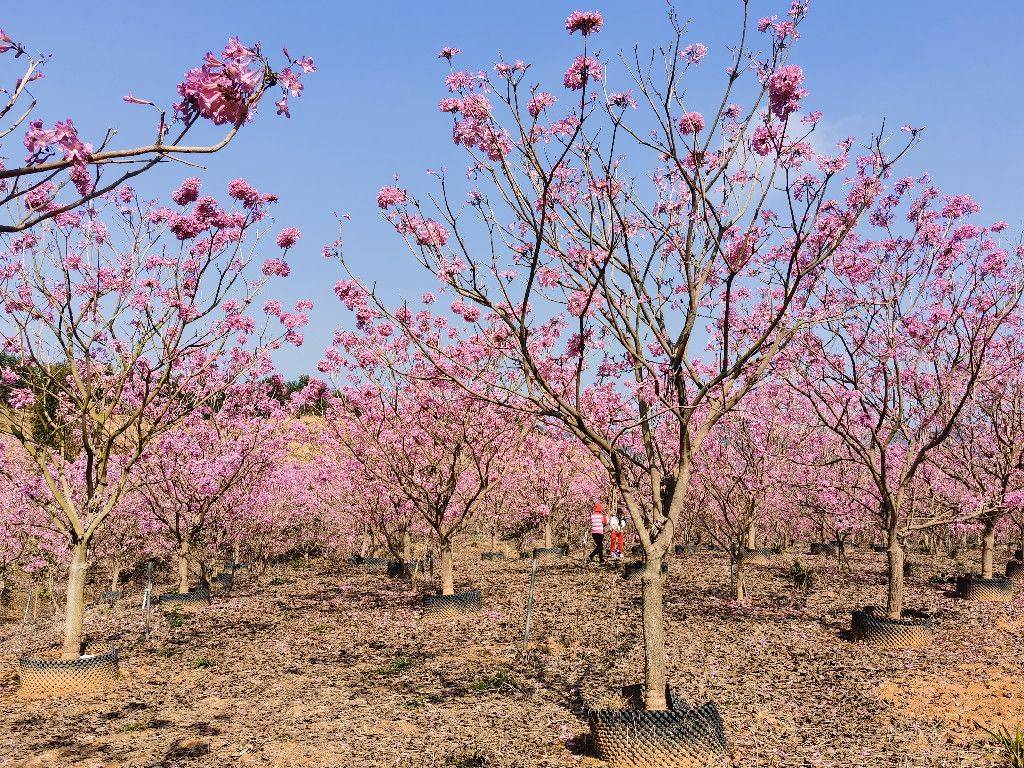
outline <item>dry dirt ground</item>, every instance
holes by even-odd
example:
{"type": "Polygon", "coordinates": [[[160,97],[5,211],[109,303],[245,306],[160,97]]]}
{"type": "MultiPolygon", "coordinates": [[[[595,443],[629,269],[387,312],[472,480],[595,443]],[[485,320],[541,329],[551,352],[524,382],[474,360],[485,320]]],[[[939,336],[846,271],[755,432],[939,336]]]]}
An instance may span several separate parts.
{"type": "MultiPolygon", "coordinates": [[[[262,768],[379,768],[387,766],[520,767],[599,766],[576,737],[586,732],[585,707],[613,702],[618,687],[640,680],[643,659],[637,622],[640,584],[624,581],[612,569],[580,569],[578,557],[538,569],[536,606],[529,652],[520,652],[530,567],[526,561],[481,562],[477,551],[468,547],[457,556],[457,578],[482,589],[484,610],[475,617],[450,620],[423,617],[410,584],[326,562],[247,575],[208,608],[158,615],[150,639],[143,641],[136,592],[112,609],[90,608],[86,614],[91,647],[121,646],[123,679],[116,689],[71,700],[27,700],[17,696],[17,657],[55,646],[58,628],[49,621],[0,624],[0,767],[108,768],[258,766],[262,768]]],[[[800,554],[779,555],[773,565],[752,569],[749,605],[736,606],[727,598],[725,557],[709,552],[673,558],[667,590],[670,675],[673,685],[689,701],[716,700],[725,720],[733,765],[745,768],[980,767],[1000,765],[997,751],[980,727],[1024,722],[1024,684],[1020,660],[1024,600],[991,606],[955,600],[932,580],[959,567],[944,556],[913,555],[917,571],[909,581],[909,604],[936,611],[935,643],[926,650],[881,651],[853,644],[843,637],[852,608],[879,601],[884,595],[884,555],[855,549],[851,576],[838,575],[831,559],[800,554]],[[795,557],[819,569],[818,583],[807,598],[796,595],[785,573],[795,557]]]]}

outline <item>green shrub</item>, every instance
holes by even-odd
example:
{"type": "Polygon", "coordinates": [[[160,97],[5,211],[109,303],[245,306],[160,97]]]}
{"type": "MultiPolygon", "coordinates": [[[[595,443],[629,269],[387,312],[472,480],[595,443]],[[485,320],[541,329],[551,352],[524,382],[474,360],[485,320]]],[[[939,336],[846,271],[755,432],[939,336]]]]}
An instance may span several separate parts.
{"type": "Polygon", "coordinates": [[[790,568],[788,575],[789,580],[793,583],[796,588],[804,592],[810,592],[813,587],[816,577],[816,570],[810,566],[806,566],[799,560],[795,560],[790,568]]]}

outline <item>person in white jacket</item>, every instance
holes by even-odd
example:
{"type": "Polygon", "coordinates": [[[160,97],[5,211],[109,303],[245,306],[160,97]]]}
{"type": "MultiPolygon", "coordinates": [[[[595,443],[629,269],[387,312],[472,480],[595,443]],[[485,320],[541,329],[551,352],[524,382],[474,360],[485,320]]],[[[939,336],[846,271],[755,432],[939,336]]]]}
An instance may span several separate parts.
{"type": "Polygon", "coordinates": [[[626,525],[625,518],[620,510],[617,514],[613,514],[609,519],[610,543],[610,554],[613,559],[621,559],[624,549],[624,544],[626,525]]]}

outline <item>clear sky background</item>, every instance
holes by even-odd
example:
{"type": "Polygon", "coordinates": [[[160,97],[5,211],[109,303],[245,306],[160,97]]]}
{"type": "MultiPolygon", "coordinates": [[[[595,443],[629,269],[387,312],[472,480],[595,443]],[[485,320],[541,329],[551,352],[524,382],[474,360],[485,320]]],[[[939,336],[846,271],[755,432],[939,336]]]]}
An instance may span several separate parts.
{"type": "MultiPolygon", "coordinates": [[[[43,5],[6,4],[0,26],[31,50],[53,53],[46,79],[35,88],[45,122],[72,116],[85,140],[98,140],[108,126],[119,128],[118,146],[148,142],[153,138],[153,113],[121,102],[128,91],[164,105],[175,101],[174,86],[207,50],[220,49],[231,34],[275,52],[286,44],[293,56],[312,55],[320,71],[305,78],[306,93],[292,104],[292,119],[275,118],[271,104],[225,151],[209,158],[203,191],[221,196],[227,181],[240,175],[282,199],[275,211],[275,228],[298,225],[304,236],[290,259],[294,271],[278,293],[287,301],[310,296],[317,304],[304,348],[283,352],[277,362],[287,376],[313,372],[334,327],[349,320],[330,290],[340,276],[336,263],[323,260],[320,246],[336,236],[334,212],[352,214],[346,229],[346,253],[359,274],[378,282],[388,297],[417,296],[432,285],[376,210],[376,190],[398,173],[402,184],[423,194],[433,189],[424,169],[446,165],[454,172],[466,165],[450,139],[450,117],[436,111],[447,63],[435,57],[442,45],[460,46],[464,69],[490,69],[499,53],[530,62],[536,79],[561,96],[561,74],[578,51],[578,38],[568,39],[562,24],[572,9],[601,10],[607,23],[596,39],[605,57],[638,44],[647,51],[670,38],[663,0],[573,3],[521,0],[516,4],[478,2],[266,2],[262,0],[181,1],[172,3],[53,0],[43,5]]],[[[834,140],[850,134],[865,138],[885,117],[893,129],[905,123],[927,126],[924,141],[901,168],[901,176],[928,171],[944,191],[973,193],[987,218],[1007,220],[1016,229],[1024,222],[1024,105],[1020,45],[1024,7],[1016,0],[816,0],[791,59],[806,71],[807,107],[824,111],[823,132],[834,140]]],[[[711,47],[710,65],[736,37],[739,3],[728,0],[679,1],[675,5],[681,16],[693,18],[692,38],[711,47]]],[[[152,171],[137,187],[148,195],[165,195],[191,172],[173,165],[152,171]]],[[[786,12],[789,0],[752,0],[753,17],[786,12]]],[[[693,108],[713,109],[710,99],[693,108]]]]}

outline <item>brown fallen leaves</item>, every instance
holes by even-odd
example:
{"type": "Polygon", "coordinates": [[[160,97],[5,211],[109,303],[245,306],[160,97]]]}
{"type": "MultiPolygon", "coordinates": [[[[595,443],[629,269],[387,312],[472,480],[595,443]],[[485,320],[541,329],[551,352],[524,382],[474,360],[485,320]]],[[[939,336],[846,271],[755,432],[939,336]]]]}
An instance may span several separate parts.
{"type": "MultiPolygon", "coordinates": [[[[600,765],[580,747],[587,705],[613,705],[622,686],[642,679],[642,643],[637,621],[640,584],[623,582],[613,569],[579,569],[579,556],[540,568],[532,634],[526,654],[521,647],[529,570],[528,561],[480,562],[473,547],[464,549],[456,569],[466,584],[482,588],[484,609],[478,616],[450,621],[423,618],[411,585],[324,561],[307,568],[279,567],[264,575],[245,574],[232,593],[218,596],[211,607],[158,619],[148,641],[141,641],[142,619],[133,593],[112,610],[89,609],[86,631],[97,646],[120,645],[125,677],[115,690],[68,700],[27,701],[16,697],[16,658],[55,645],[59,628],[45,618],[29,628],[13,621],[0,626],[0,768],[114,768],[256,766],[263,768],[380,768],[384,766],[450,766],[454,768],[558,768],[600,765]]],[[[828,556],[784,555],[750,573],[750,604],[737,607],[728,600],[725,558],[708,552],[673,559],[666,601],[673,687],[691,703],[713,698],[723,713],[735,765],[745,768],[961,768],[998,765],[997,753],[980,727],[1024,723],[1024,681],[1019,655],[1024,629],[1020,599],[1004,606],[958,602],[928,580],[959,567],[941,555],[916,555],[907,604],[937,611],[935,643],[926,650],[880,652],[844,640],[851,610],[884,597],[883,555],[855,549],[852,575],[839,575],[828,556]],[[820,568],[818,584],[808,597],[798,594],[784,576],[795,556],[820,568]]]]}

